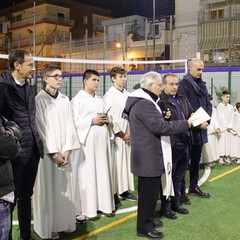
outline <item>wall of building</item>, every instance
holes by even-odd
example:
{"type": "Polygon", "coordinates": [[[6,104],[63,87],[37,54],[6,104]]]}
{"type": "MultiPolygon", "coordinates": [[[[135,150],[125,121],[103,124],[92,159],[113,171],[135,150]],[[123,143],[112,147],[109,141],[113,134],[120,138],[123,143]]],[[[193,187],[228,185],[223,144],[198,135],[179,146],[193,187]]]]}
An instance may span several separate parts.
{"type": "Polygon", "coordinates": [[[174,46],[176,50],[174,51],[174,55],[173,59],[185,59],[183,58],[190,59],[196,57],[196,53],[198,49],[197,43],[198,41],[197,37],[198,37],[197,30],[198,32],[198,13],[200,5],[200,0],[178,0],[176,1],[175,2],[175,32],[176,30],[175,37],[174,46]]]}

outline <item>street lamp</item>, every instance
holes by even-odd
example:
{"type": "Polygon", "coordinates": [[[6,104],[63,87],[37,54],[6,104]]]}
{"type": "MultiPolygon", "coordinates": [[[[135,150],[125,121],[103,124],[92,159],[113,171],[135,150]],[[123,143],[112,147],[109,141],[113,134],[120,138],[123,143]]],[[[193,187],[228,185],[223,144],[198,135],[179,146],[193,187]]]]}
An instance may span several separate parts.
{"type": "Polygon", "coordinates": [[[115,46],[118,48],[121,48],[121,43],[120,42],[116,42],[115,46]]]}

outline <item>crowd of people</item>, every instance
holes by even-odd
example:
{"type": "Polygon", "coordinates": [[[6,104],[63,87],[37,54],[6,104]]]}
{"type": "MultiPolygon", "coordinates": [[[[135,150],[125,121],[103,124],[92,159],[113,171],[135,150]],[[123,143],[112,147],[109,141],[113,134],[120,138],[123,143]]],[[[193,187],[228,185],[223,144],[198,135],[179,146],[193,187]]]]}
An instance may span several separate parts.
{"type": "Polygon", "coordinates": [[[202,161],[206,163],[219,159],[219,164],[230,164],[233,159],[240,164],[240,151],[229,142],[240,142],[240,129],[236,127],[240,121],[240,104],[238,103],[235,110],[229,103],[230,95],[227,91],[222,93],[222,102],[214,110],[211,103],[205,83],[202,79],[203,63],[200,59],[192,59],[189,63],[189,73],[179,82],[175,74],[167,74],[162,77],[159,73],[152,71],[148,72],[141,77],[140,88],[130,93],[125,89],[127,71],[122,67],[113,67],[110,72],[112,86],[103,97],[95,95],[101,79],[97,71],[88,68],[83,75],[83,87],[71,101],[59,91],[63,77],[62,69],[56,65],[46,65],[42,71],[42,77],[46,87],[35,96],[34,89],[28,82],[35,70],[31,53],[20,48],[11,52],[9,56],[9,70],[0,75],[0,139],[0,176],[5,180],[0,182],[0,240],[12,239],[11,227],[12,213],[17,205],[21,240],[33,240],[31,232],[31,199],[33,194],[34,230],[43,239],[59,239],[59,232],[75,232],[77,223],[84,224],[88,219],[95,218],[99,214],[110,215],[121,206],[121,198],[138,202],[137,235],[153,239],[162,239],[165,235],[155,229],[164,225],[161,220],[154,219],[157,201],[160,196],[163,215],[170,219],[177,219],[176,213],[190,214],[183,204],[192,204],[186,192],[185,176],[188,165],[190,173],[189,194],[204,198],[210,198],[210,194],[202,191],[198,185],[199,165],[203,151],[202,161]],[[212,117],[212,121],[205,121],[194,128],[190,116],[201,107],[212,117]],[[134,175],[138,180],[138,196],[133,195],[134,187],[134,175]],[[219,152],[216,146],[221,146],[219,152]]]}
{"type": "MultiPolygon", "coordinates": [[[[237,102],[234,106],[229,103],[231,95],[229,91],[225,90],[221,94],[221,101],[217,106],[212,108],[212,115],[210,124],[207,131],[208,133],[208,143],[204,145],[202,160],[202,164],[203,163],[208,166],[213,167],[217,164],[222,165],[229,165],[235,162],[240,165],[240,151],[238,145],[240,141],[240,131],[239,127],[240,119],[240,102],[237,102]]],[[[213,96],[209,95],[211,101],[213,96]]]]}

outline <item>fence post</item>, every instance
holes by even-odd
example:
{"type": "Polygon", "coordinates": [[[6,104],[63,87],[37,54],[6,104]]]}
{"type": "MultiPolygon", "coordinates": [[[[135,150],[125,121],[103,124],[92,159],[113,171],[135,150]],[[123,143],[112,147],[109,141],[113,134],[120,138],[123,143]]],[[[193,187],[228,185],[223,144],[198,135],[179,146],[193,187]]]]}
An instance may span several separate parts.
{"type": "Polygon", "coordinates": [[[232,74],[231,68],[228,72],[228,91],[231,92],[231,72],[232,74]]]}

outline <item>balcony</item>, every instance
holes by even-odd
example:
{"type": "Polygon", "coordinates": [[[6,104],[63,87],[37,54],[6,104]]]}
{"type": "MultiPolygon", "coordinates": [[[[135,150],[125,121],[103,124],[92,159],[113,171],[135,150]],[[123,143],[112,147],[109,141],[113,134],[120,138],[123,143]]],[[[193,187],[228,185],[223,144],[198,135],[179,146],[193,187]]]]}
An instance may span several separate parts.
{"type": "MultiPolygon", "coordinates": [[[[51,45],[57,42],[61,42],[63,41],[65,42],[69,40],[67,37],[65,38],[64,39],[57,36],[48,36],[44,35],[43,37],[39,35],[40,36],[36,36],[35,40],[35,44],[38,45],[51,45]]],[[[33,41],[32,37],[34,36],[31,36],[31,38],[22,39],[10,42],[10,46],[12,49],[21,48],[32,46],[33,46],[33,41]]]]}
{"type": "Polygon", "coordinates": [[[100,24],[93,24],[93,32],[103,32],[104,30],[103,26],[100,24]]]}
{"type": "MultiPolygon", "coordinates": [[[[41,14],[36,16],[36,24],[43,23],[52,23],[54,24],[67,26],[72,27],[74,26],[74,20],[64,18],[55,16],[56,15],[45,14],[41,14]]],[[[10,30],[13,30],[19,28],[28,26],[33,25],[33,17],[29,18],[26,18],[21,20],[11,21],[11,25],[10,30]]]]}

